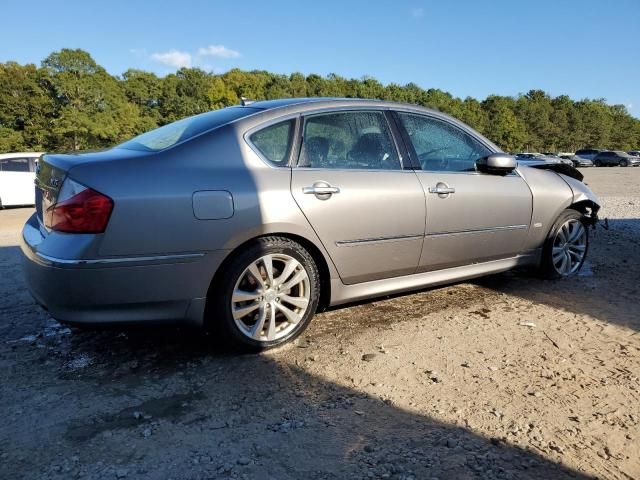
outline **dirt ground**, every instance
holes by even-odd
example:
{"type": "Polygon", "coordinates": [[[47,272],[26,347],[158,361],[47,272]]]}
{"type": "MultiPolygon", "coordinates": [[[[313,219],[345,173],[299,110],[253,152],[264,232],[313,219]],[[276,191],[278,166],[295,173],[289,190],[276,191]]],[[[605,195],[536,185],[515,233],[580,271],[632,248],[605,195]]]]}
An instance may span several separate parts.
{"type": "Polygon", "coordinates": [[[586,180],[604,203],[602,215],[610,218],[610,229],[593,232],[589,260],[580,276],[559,282],[543,281],[525,273],[512,273],[333,310],[317,316],[306,333],[293,344],[262,355],[231,355],[197,332],[173,328],[144,328],[110,331],[82,331],[61,326],[33,303],[22,282],[18,241],[20,229],[30,209],[0,211],[0,478],[183,479],[233,478],[286,479],[387,478],[399,479],[544,478],[640,479],[640,168],[585,168],[586,180]]]}

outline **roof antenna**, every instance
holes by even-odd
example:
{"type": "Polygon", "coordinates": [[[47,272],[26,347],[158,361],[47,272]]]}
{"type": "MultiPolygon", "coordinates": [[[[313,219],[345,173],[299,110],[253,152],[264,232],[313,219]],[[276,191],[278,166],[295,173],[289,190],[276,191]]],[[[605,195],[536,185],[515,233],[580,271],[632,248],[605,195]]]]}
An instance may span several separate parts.
{"type": "Polygon", "coordinates": [[[242,96],[241,99],[241,105],[243,106],[247,106],[255,102],[252,100],[242,96]]]}

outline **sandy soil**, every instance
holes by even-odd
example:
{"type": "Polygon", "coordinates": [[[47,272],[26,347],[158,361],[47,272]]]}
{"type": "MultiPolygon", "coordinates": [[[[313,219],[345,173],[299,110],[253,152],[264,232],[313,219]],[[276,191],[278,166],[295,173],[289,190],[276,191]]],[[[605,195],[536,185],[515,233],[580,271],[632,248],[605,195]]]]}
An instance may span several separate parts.
{"type": "Polygon", "coordinates": [[[22,282],[17,244],[21,225],[30,209],[0,211],[0,478],[129,478],[158,479],[250,478],[297,479],[343,478],[446,479],[485,478],[640,478],[640,168],[585,168],[586,181],[601,198],[611,228],[594,231],[588,263],[580,276],[560,282],[543,281],[524,273],[512,273],[338,309],[318,315],[309,329],[296,343],[264,355],[232,356],[200,334],[175,328],[146,328],[111,331],[82,331],[63,327],[34,305],[22,282]]]}

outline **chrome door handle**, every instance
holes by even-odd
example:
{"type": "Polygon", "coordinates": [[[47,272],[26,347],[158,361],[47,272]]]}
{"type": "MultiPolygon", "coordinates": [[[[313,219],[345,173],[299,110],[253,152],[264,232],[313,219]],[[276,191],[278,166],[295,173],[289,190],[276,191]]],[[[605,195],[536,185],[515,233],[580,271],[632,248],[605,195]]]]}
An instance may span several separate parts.
{"type": "Polygon", "coordinates": [[[314,185],[309,187],[302,187],[303,194],[326,195],[330,195],[340,193],[340,188],[327,185],[327,186],[314,185]]]}
{"type": "Polygon", "coordinates": [[[437,187],[429,187],[428,191],[430,193],[443,195],[441,194],[448,194],[455,193],[455,188],[451,187],[435,186],[437,187]]]}

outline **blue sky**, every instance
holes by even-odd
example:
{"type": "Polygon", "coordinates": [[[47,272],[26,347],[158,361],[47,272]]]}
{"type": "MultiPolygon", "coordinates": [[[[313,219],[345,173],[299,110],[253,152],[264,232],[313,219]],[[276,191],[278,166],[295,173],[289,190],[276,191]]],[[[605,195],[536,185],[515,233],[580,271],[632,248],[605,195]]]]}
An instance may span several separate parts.
{"type": "Polygon", "coordinates": [[[640,0],[500,0],[346,1],[245,1],[241,2],[140,0],[82,1],[9,1],[3,2],[0,35],[0,60],[38,63],[52,51],[65,47],[84,48],[112,74],[120,74],[130,67],[146,69],[162,75],[175,70],[180,65],[198,66],[218,73],[232,68],[263,69],[275,72],[334,73],[348,77],[372,76],[385,83],[416,83],[425,88],[436,87],[461,97],[471,96],[481,99],[490,94],[516,95],[537,87],[554,95],[567,94],[574,98],[606,98],[609,103],[625,104],[632,114],[640,117],[640,0]]]}

